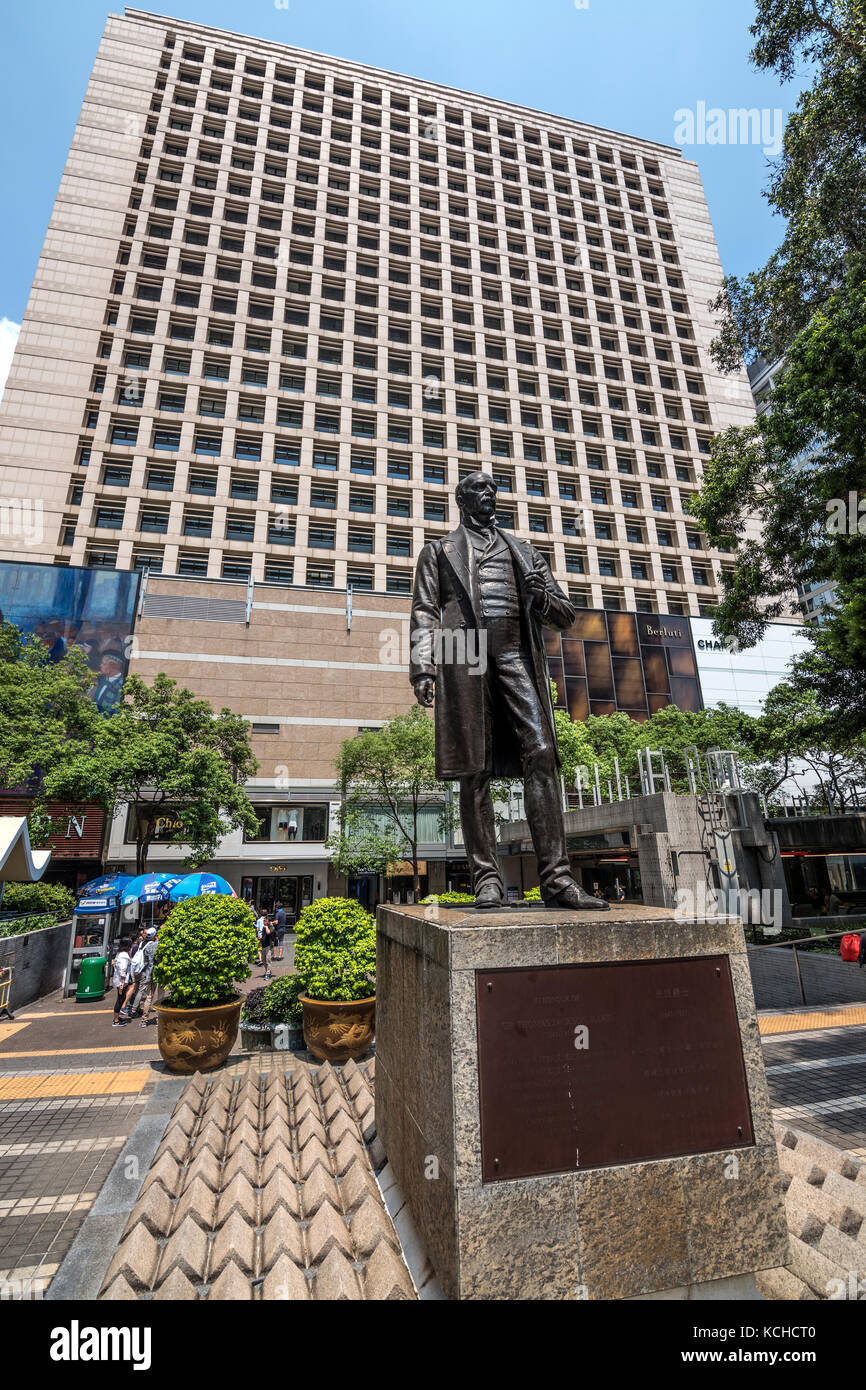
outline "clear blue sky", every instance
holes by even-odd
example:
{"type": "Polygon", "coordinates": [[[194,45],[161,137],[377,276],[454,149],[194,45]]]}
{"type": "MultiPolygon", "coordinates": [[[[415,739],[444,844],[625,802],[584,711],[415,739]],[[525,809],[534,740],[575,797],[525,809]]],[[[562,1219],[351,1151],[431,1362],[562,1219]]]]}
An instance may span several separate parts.
{"type": "MultiPolygon", "coordinates": [[[[152,6],[156,11],[336,55],[673,144],[676,110],[698,107],[791,109],[799,83],[783,91],[772,77],[754,72],[747,60],[754,0],[588,0],[588,8],[578,8],[572,0],[290,0],[288,9],[277,9],[272,0],[172,0],[152,6]]],[[[5,196],[0,282],[0,317],[20,321],[108,8],[97,0],[33,0],[4,6],[0,24],[0,185],[5,196]]],[[[759,146],[704,144],[683,150],[700,165],[725,269],[740,274],[760,265],[781,238],[782,226],[761,197],[768,161],[759,146]]]]}

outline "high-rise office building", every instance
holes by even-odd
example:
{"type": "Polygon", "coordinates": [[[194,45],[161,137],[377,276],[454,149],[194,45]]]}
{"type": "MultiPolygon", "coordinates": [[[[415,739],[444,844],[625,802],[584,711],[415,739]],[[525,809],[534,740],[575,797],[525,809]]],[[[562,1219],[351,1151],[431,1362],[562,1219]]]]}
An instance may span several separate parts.
{"type": "Polygon", "coordinates": [[[746,377],[720,380],[706,353],[714,329],[707,305],[721,274],[697,167],[673,148],[356,64],[132,10],[107,22],[42,251],[2,411],[3,495],[42,502],[41,538],[27,549],[31,558],[194,576],[406,593],[422,541],[454,523],[453,488],[462,469],[487,468],[500,482],[502,523],[534,541],[579,602],[598,607],[695,614],[714,599],[718,563],[685,511],[714,430],[753,415],[746,377]]]}
{"type": "MultiPolygon", "coordinates": [[[[161,669],[252,718],[260,758],[321,799],[333,794],[333,756],[341,739],[409,702],[404,656],[382,653],[382,628],[406,618],[414,564],[423,543],[456,524],[453,490],[462,473],[482,467],[499,482],[499,522],[535,543],[580,608],[697,617],[716,600],[720,565],[687,510],[715,431],[754,418],[747,376],[720,377],[707,351],[715,330],[708,306],[722,273],[698,170],[677,148],[351,62],[136,10],[108,18],[47,233],[0,414],[1,490],[8,519],[0,556],[64,565],[148,571],[134,667],[146,677],[161,669]]],[[[595,689],[582,676],[577,709],[613,710],[615,670],[595,689]]],[[[669,698],[635,671],[645,710],[669,698]]]]}

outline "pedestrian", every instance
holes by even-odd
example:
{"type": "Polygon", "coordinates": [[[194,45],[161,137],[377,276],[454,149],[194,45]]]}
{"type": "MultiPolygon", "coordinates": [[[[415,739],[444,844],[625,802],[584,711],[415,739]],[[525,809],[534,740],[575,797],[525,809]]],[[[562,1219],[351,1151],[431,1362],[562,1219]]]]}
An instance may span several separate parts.
{"type": "MultiPolygon", "coordinates": [[[[266,918],[264,909],[260,907],[256,916],[255,927],[258,942],[259,954],[257,964],[262,966],[263,939],[263,935],[266,918]]],[[[257,910],[252,908],[254,912],[257,910]]]]}
{"type": "Polygon", "coordinates": [[[117,953],[115,957],[112,982],[117,991],[114,1010],[113,1027],[123,1026],[128,1021],[128,1014],[122,1017],[123,1010],[134,982],[131,958],[129,951],[131,943],[130,938],[124,937],[119,940],[117,953]]]}
{"type": "Polygon", "coordinates": [[[284,938],[287,928],[286,913],[283,905],[279,904],[275,918],[275,924],[277,948],[277,952],[276,959],[282,960],[284,951],[284,938]]]}
{"type": "Polygon", "coordinates": [[[143,949],[143,962],[140,978],[141,987],[143,992],[141,998],[141,1027],[145,1028],[152,1022],[156,1022],[156,1018],[151,1018],[151,1012],[154,1002],[156,986],[153,973],[156,948],[157,944],[157,928],[153,926],[146,931],[143,949]]]}
{"type": "Polygon", "coordinates": [[[270,968],[276,939],[276,931],[269,918],[263,915],[263,922],[261,942],[262,954],[262,962],[264,966],[264,979],[269,981],[272,972],[270,968]]]}
{"type": "Polygon", "coordinates": [[[133,985],[129,992],[124,1011],[127,1016],[140,1016],[142,1007],[135,1008],[135,1004],[142,982],[141,974],[144,963],[144,950],[147,928],[142,925],[137,939],[134,942],[131,954],[131,962],[133,985]]]}

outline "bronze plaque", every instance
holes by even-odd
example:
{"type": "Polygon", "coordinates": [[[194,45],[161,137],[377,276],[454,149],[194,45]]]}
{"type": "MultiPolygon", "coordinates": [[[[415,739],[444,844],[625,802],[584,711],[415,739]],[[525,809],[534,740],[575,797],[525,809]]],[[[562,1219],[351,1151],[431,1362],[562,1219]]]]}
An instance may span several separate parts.
{"type": "Polygon", "coordinates": [[[476,972],[476,993],[483,1181],[579,1170],[748,1146],[754,1143],[750,1106],[728,958],[724,956],[483,971],[476,972]]]}

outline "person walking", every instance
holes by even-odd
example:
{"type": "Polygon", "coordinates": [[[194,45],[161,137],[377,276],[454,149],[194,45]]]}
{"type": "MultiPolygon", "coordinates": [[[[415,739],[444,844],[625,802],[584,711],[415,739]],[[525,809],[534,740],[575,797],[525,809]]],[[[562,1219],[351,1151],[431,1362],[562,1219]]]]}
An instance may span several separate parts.
{"type": "Polygon", "coordinates": [[[279,960],[283,960],[284,948],[284,939],[287,927],[285,908],[281,902],[278,906],[274,921],[276,936],[276,947],[277,953],[275,958],[279,960]]]}
{"type": "Polygon", "coordinates": [[[262,942],[265,919],[265,914],[264,909],[260,907],[257,912],[255,907],[251,904],[251,910],[256,913],[255,928],[258,941],[259,954],[257,964],[262,966],[262,942]]]}
{"type": "Polygon", "coordinates": [[[157,1019],[151,1017],[151,1012],[154,1004],[156,985],[153,974],[155,955],[157,943],[157,929],[153,926],[147,929],[142,953],[143,961],[140,977],[142,992],[140,1003],[141,1022],[140,1027],[145,1028],[157,1019]]]}
{"type": "Polygon", "coordinates": [[[142,983],[141,973],[144,965],[144,950],[147,928],[143,924],[131,949],[131,964],[133,985],[129,992],[124,1010],[125,1014],[129,1017],[140,1015],[141,1011],[140,1001],[137,1010],[135,1006],[142,983]]]}
{"type": "Polygon", "coordinates": [[[264,966],[264,979],[268,981],[271,977],[271,965],[276,939],[276,930],[267,916],[263,916],[263,922],[261,942],[262,950],[262,962],[264,966]]]}
{"type": "Polygon", "coordinates": [[[112,983],[117,990],[117,994],[114,1008],[113,1027],[124,1026],[129,1020],[128,1015],[122,1016],[123,1011],[131,989],[134,985],[131,957],[129,951],[131,943],[129,938],[125,937],[119,940],[117,953],[114,960],[112,983]]]}

